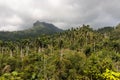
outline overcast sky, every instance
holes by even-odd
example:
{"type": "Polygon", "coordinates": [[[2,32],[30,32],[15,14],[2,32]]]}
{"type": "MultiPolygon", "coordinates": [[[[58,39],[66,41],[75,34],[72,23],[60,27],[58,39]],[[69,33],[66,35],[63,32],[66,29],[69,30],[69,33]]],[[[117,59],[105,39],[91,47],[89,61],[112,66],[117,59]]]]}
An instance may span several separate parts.
{"type": "Polygon", "coordinates": [[[0,0],[0,30],[8,30],[10,31],[23,29],[27,28],[32,27],[32,24],[37,20],[41,21],[41,22],[45,21],[46,22],[52,23],[58,27],[63,29],[67,29],[71,27],[74,27],[79,26],[83,24],[87,24],[91,25],[92,28],[98,28],[106,26],[110,26],[117,25],[120,21],[120,0],[0,0]]]}

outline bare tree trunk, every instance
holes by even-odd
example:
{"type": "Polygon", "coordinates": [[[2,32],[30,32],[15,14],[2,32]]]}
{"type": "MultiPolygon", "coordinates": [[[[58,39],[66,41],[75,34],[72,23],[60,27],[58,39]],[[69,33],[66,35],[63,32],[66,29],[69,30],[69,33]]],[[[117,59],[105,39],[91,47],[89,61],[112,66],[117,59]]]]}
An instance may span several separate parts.
{"type": "Polygon", "coordinates": [[[23,56],[24,58],[23,51],[23,50],[22,47],[20,53],[21,59],[23,62],[23,56]]]}
{"type": "Polygon", "coordinates": [[[92,78],[92,74],[91,76],[91,80],[94,80],[92,78]]]}
{"type": "Polygon", "coordinates": [[[93,46],[94,44],[94,53],[95,51],[95,40],[93,46]]]}
{"type": "Polygon", "coordinates": [[[20,52],[18,51],[19,49],[17,45],[17,54],[20,52]]]}
{"type": "Polygon", "coordinates": [[[53,46],[51,46],[51,55],[53,52],[53,46]]]}
{"type": "Polygon", "coordinates": [[[41,48],[39,46],[38,48],[38,53],[40,53],[41,52],[41,48]]]}
{"type": "Polygon", "coordinates": [[[30,47],[26,46],[26,56],[28,56],[29,48],[30,47]]]}
{"type": "Polygon", "coordinates": [[[62,61],[63,56],[62,49],[60,51],[60,60],[62,61]]]}
{"type": "Polygon", "coordinates": [[[10,57],[13,57],[13,54],[11,49],[10,52],[10,57]]]}

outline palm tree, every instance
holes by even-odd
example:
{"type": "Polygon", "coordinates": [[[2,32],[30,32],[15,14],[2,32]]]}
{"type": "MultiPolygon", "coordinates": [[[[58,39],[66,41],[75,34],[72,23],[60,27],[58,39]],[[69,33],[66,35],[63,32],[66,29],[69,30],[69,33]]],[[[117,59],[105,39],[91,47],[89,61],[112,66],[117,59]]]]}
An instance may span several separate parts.
{"type": "Polygon", "coordinates": [[[38,53],[40,53],[42,50],[42,46],[43,44],[41,38],[37,38],[35,41],[35,44],[37,48],[38,53]]]}
{"type": "Polygon", "coordinates": [[[25,46],[26,55],[28,55],[29,49],[30,40],[28,39],[24,39],[23,42],[24,48],[25,46]]]}
{"type": "Polygon", "coordinates": [[[13,57],[13,52],[15,49],[15,48],[14,44],[10,41],[11,42],[7,42],[8,48],[9,46],[10,53],[10,57],[13,57]]]}

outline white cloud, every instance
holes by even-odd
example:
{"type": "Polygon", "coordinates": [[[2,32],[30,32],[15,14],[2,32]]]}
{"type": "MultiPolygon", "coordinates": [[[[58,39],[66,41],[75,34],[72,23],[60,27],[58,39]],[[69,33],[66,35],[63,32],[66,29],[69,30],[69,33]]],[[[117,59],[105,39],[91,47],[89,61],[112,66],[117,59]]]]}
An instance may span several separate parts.
{"type": "Polygon", "coordinates": [[[120,11],[119,12],[120,6],[119,4],[120,2],[119,0],[81,0],[80,0],[0,0],[0,26],[4,25],[7,25],[3,27],[0,27],[0,30],[17,30],[31,27],[34,21],[35,22],[37,20],[48,22],[50,22],[54,24],[60,28],[66,29],[72,27],[84,24],[89,24],[95,28],[107,26],[112,25],[116,25],[120,20],[120,15],[119,17],[120,11]]]}
{"type": "Polygon", "coordinates": [[[0,31],[12,31],[21,30],[19,29],[20,27],[19,26],[15,27],[17,26],[8,25],[4,25],[0,27],[0,31]]]}
{"type": "Polygon", "coordinates": [[[20,24],[18,25],[22,24],[22,21],[20,17],[16,15],[11,16],[13,17],[8,17],[6,20],[6,22],[9,24],[16,25],[20,24]]]}

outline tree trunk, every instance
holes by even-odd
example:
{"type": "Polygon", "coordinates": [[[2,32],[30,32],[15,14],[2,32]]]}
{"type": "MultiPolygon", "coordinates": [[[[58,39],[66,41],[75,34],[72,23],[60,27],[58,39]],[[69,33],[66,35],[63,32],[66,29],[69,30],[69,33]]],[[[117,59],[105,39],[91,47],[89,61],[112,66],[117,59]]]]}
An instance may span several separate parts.
{"type": "Polygon", "coordinates": [[[10,52],[10,57],[13,57],[13,53],[11,49],[10,52]]]}
{"type": "Polygon", "coordinates": [[[94,80],[92,78],[92,74],[91,76],[91,80],[94,80]]]}
{"type": "Polygon", "coordinates": [[[26,46],[26,56],[28,56],[29,48],[30,47],[26,46]]]}
{"type": "Polygon", "coordinates": [[[39,46],[38,48],[38,53],[40,53],[41,52],[41,48],[39,46]]]}
{"type": "Polygon", "coordinates": [[[62,49],[60,51],[60,60],[62,61],[63,56],[62,49]]]}
{"type": "Polygon", "coordinates": [[[20,53],[21,59],[23,62],[23,56],[24,58],[22,47],[20,53]]]}
{"type": "Polygon", "coordinates": [[[95,40],[93,46],[94,44],[94,53],[95,51],[95,40]]]}
{"type": "Polygon", "coordinates": [[[19,49],[17,45],[17,55],[19,53],[19,49]]]}

